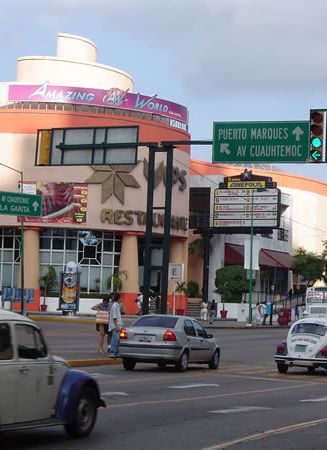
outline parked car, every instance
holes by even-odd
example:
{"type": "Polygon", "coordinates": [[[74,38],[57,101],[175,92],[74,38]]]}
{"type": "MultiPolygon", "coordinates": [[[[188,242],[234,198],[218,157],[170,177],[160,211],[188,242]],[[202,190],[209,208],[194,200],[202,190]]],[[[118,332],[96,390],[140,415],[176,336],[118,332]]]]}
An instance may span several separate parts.
{"type": "Polygon", "coordinates": [[[157,363],[160,368],[164,368],[167,365],[172,364],[176,366],[177,370],[182,372],[186,370],[189,363],[208,364],[210,369],[217,369],[219,365],[220,355],[220,349],[215,338],[212,334],[208,334],[201,324],[196,320],[191,317],[172,315],[145,315],[140,318],[129,328],[123,328],[120,333],[119,355],[123,360],[123,365],[126,370],[133,370],[135,366],[136,362],[151,363],[157,363]]]}
{"type": "Polygon", "coordinates": [[[88,435],[93,429],[96,419],[98,407],[106,405],[101,398],[97,382],[91,376],[85,372],[70,369],[69,364],[62,358],[51,355],[46,344],[39,326],[28,318],[12,312],[0,310],[0,432],[14,429],[63,424],[67,433],[74,437],[83,437],[88,435]]]}
{"type": "Polygon", "coordinates": [[[327,318],[311,318],[302,319],[294,323],[290,329],[286,341],[281,342],[277,347],[275,356],[275,360],[277,364],[277,368],[280,373],[287,373],[288,369],[293,366],[306,367],[310,373],[314,372],[317,367],[327,368],[327,318]]]}

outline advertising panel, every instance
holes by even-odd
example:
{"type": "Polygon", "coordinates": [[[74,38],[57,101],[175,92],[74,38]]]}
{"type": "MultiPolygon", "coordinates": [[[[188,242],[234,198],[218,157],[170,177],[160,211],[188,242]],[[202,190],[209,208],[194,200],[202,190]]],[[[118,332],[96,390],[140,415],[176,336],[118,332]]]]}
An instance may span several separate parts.
{"type": "Polygon", "coordinates": [[[66,311],[78,311],[79,307],[80,280],[80,273],[78,269],[78,265],[74,262],[69,262],[66,267],[65,272],[60,272],[60,281],[59,304],[59,310],[66,311]]]}
{"type": "Polygon", "coordinates": [[[176,103],[157,98],[157,95],[147,96],[139,94],[130,93],[117,88],[112,88],[108,90],[76,87],[51,85],[45,83],[42,85],[9,85],[8,101],[18,101],[64,103],[90,105],[106,107],[116,107],[118,108],[152,113],[178,120],[186,124],[188,123],[188,113],[187,108],[176,103]]]}
{"type": "Polygon", "coordinates": [[[38,181],[39,182],[24,182],[23,189],[24,193],[37,194],[42,196],[42,208],[41,217],[25,217],[24,221],[28,223],[66,223],[70,224],[77,223],[81,224],[86,222],[87,207],[88,187],[87,183],[68,183],[62,182],[58,183],[38,181]]]}

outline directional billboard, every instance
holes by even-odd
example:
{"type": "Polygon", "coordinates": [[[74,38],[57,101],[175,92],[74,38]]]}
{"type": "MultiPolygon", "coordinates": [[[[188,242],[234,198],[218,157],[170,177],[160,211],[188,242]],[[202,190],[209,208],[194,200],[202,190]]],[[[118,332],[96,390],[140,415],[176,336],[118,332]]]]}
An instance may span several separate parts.
{"type": "Polygon", "coordinates": [[[296,163],[307,162],[309,155],[309,121],[293,121],[291,122],[215,122],[213,125],[213,150],[212,161],[217,163],[221,162],[244,163],[249,162],[254,163],[258,162],[296,163]]]}
{"type": "Polygon", "coordinates": [[[238,176],[228,177],[224,177],[224,182],[219,184],[219,188],[214,189],[212,221],[212,228],[223,230],[233,229],[233,232],[241,232],[240,230],[250,229],[252,227],[256,229],[270,228],[271,229],[279,227],[280,217],[280,202],[281,194],[275,182],[269,177],[262,177],[253,175],[251,171],[246,170],[238,176]]]}

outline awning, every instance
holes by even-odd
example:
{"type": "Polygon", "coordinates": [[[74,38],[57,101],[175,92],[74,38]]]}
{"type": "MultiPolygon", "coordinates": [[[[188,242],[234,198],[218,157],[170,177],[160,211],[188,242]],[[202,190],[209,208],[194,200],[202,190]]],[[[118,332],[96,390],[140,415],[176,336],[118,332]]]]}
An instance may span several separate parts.
{"type": "Polygon", "coordinates": [[[225,244],[225,265],[244,265],[244,246],[233,244],[225,244]]]}
{"type": "Polygon", "coordinates": [[[261,249],[260,252],[259,260],[259,264],[260,266],[264,266],[282,268],[291,269],[293,265],[292,262],[292,256],[287,253],[281,252],[265,249],[261,249]]]}
{"type": "MultiPolygon", "coordinates": [[[[259,264],[260,266],[281,268],[286,269],[292,268],[292,256],[285,252],[281,252],[265,249],[261,249],[259,255],[259,264]]],[[[225,244],[225,265],[244,265],[244,246],[240,245],[232,244],[225,244]]]]}

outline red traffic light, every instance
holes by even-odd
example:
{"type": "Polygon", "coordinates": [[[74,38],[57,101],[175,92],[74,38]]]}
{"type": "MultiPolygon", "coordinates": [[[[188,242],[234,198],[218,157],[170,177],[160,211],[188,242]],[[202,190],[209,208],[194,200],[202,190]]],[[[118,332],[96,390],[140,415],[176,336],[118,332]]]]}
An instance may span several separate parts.
{"type": "Polygon", "coordinates": [[[321,123],[323,120],[323,113],[322,113],[318,111],[312,111],[310,117],[311,121],[315,123],[316,124],[321,123]]]}

